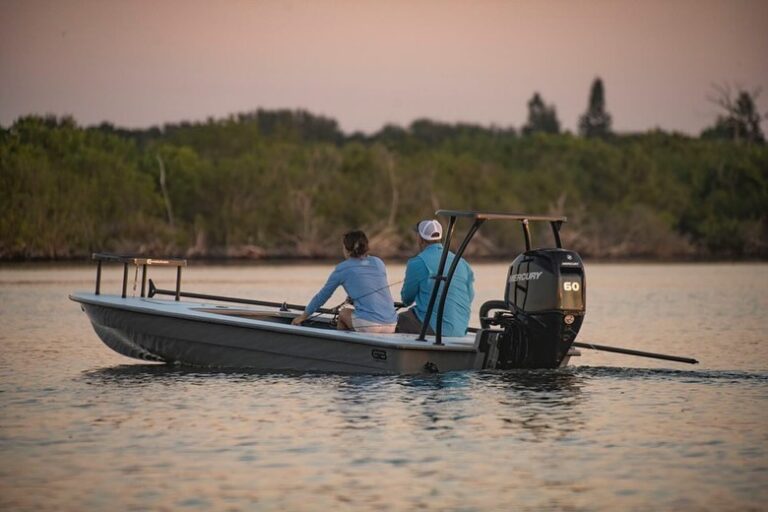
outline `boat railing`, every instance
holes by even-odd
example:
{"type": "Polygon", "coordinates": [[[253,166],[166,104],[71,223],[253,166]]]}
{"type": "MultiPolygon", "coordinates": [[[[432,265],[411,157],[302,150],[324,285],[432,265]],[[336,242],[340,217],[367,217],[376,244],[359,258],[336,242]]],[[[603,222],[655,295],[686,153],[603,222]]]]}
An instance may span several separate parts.
{"type": "Polygon", "coordinates": [[[102,262],[123,263],[122,298],[126,298],[128,279],[128,271],[129,265],[134,265],[142,269],[141,292],[141,297],[145,297],[147,277],[147,266],[177,267],[176,279],[175,300],[180,301],[182,267],[187,266],[187,260],[183,259],[174,259],[152,258],[119,255],[104,253],[93,253],[91,259],[97,262],[97,269],[95,289],[95,294],[99,296],[101,285],[102,262]]]}
{"type": "MultiPolygon", "coordinates": [[[[485,221],[498,220],[517,221],[521,223],[525,242],[526,251],[530,251],[532,246],[529,226],[529,222],[533,221],[550,222],[556,248],[563,248],[559,232],[562,225],[567,220],[565,216],[533,215],[524,214],[449,210],[437,210],[435,215],[448,217],[449,221],[441,255],[429,303],[425,315],[425,319],[430,319],[437,304],[437,312],[435,334],[435,345],[442,345],[442,321],[449,288],[458,264],[470,241],[485,221]],[[459,217],[472,219],[472,224],[456,252],[447,273],[443,275],[456,222],[459,217]],[[438,303],[438,295],[441,283],[444,284],[438,303]]],[[[417,340],[426,342],[426,334],[430,324],[428,320],[423,323],[421,331],[417,340]]]]}

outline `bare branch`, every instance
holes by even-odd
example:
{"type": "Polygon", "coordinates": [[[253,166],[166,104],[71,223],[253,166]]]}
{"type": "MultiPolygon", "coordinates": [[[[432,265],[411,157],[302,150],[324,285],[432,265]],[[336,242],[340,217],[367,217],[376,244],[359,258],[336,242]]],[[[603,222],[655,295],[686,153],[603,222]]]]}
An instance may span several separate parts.
{"type": "Polygon", "coordinates": [[[160,171],[159,181],[166,209],[169,224],[171,228],[174,228],[174,219],[169,195],[166,186],[166,175],[164,163],[159,153],[156,157],[158,162],[160,171]]]}

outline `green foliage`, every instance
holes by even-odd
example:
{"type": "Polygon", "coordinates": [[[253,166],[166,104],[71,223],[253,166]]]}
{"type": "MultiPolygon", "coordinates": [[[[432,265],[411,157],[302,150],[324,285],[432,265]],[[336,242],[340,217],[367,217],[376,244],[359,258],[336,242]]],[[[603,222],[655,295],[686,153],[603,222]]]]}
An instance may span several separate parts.
{"type": "MultiPolygon", "coordinates": [[[[55,258],[80,256],[99,250],[197,256],[338,256],[340,234],[355,227],[368,231],[374,251],[381,256],[406,255],[413,250],[412,224],[439,208],[565,214],[570,218],[563,230],[564,243],[590,257],[768,257],[768,147],[653,132],[638,135],[591,139],[530,129],[520,138],[514,130],[420,120],[407,127],[388,126],[372,136],[340,134],[335,122],[300,112],[262,112],[136,132],[103,125],[82,129],[71,118],[25,117],[0,133],[0,258],[55,258]],[[160,184],[161,165],[165,173],[165,187],[160,184]]],[[[471,248],[478,254],[509,256],[522,248],[518,226],[488,222],[471,248]]],[[[550,243],[548,230],[535,230],[534,244],[550,243]]]]}
{"type": "Polygon", "coordinates": [[[717,89],[720,95],[712,100],[724,110],[724,114],[717,117],[715,124],[702,132],[701,137],[705,139],[724,139],[736,141],[744,141],[749,144],[754,143],[762,144],[766,142],[761,127],[762,116],[757,109],[755,99],[758,95],[759,91],[752,93],[739,89],[736,99],[732,99],[730,89],[726,87],[717,89]]]}
{"type": "Polygon", "coordinates": [[[560,124],[557,116],[555,107],[546,105],[537,91],[528,103],[528,119],[527,123],[523,128],[523,133],[527,135],[538,133],[545,133],[556,134],[560,132],[560,124]]]}
{"type": "Polygon", "coordinates": [[[586,112],[580,117],[579,124],[579,134],[585,137],[605,137],[611,134],[611,116],[605,109],[605,97],[604,88],[602,80],[598,77],[593,82],[591,87],[588,107],[586,112]]]}
{"type": "Polygon", "coordinates": [[[135,233],[155,238],[159,235],[152,219],[156,214],[158,204],[148,177],[136,172],[139,155],[132,143],[117,137],[79,128],[71,118],[27,117],[19,120],[3,134],[0,156],[0,257],[64,257],[96,249],[121,250],[127,237],[135,233]]]}

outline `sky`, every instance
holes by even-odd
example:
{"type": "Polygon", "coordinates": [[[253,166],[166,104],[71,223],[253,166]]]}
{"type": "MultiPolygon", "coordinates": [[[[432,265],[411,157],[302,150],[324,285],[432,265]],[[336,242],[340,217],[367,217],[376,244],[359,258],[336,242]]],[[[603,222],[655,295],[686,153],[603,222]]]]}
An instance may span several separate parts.
{"type": "Polygon", "coordinates": [[[89,125],[107,121],[120,126],[138,128],[185,120],[200,120],[263,108],[300,108],[336,119],[345,132],[374,132],[388,123],[406,125],[418,118],[519,128],[526,122],[528,101],[535,91],[556,108],[563,129],[574,130],[587,105],[590,84],[598,76],[604,80],[607,106],[617,131],[643,131],[656,128],[695,134],[714,121],[718,108],[710,101],[715,85],[764,90],[757,103],[768,114],[768,0],[580,0],[493,1],[489,0],[312,0],[308,1],[176,0],[0,0],[0,125],[7,127],[22,114],[72,115],[80,124],[89,125]]]}

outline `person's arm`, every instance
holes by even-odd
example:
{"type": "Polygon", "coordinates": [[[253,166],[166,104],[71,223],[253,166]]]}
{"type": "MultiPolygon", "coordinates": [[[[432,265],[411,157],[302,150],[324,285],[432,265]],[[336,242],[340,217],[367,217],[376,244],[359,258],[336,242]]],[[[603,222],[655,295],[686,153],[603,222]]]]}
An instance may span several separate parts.
{"type": "Polygon", "coordinates": [[[415,300],[419,290],[419,285],[422,280],[429,277],[426,265],[418,258],[413,258],[408,261],[404,280],[401,292],[401,300],[404,306],[410,306],[415,300]]]}
{"type": "Polygon", "coordinates": [[[301,315],[295,318],[292,322],[293,325],[298,325],[302,323],[328,300],[332,295],[338,286],[342,285],[341,272],[337,267],[331,274],[325,284],[318,293],[314,296],[301,315]]]}

